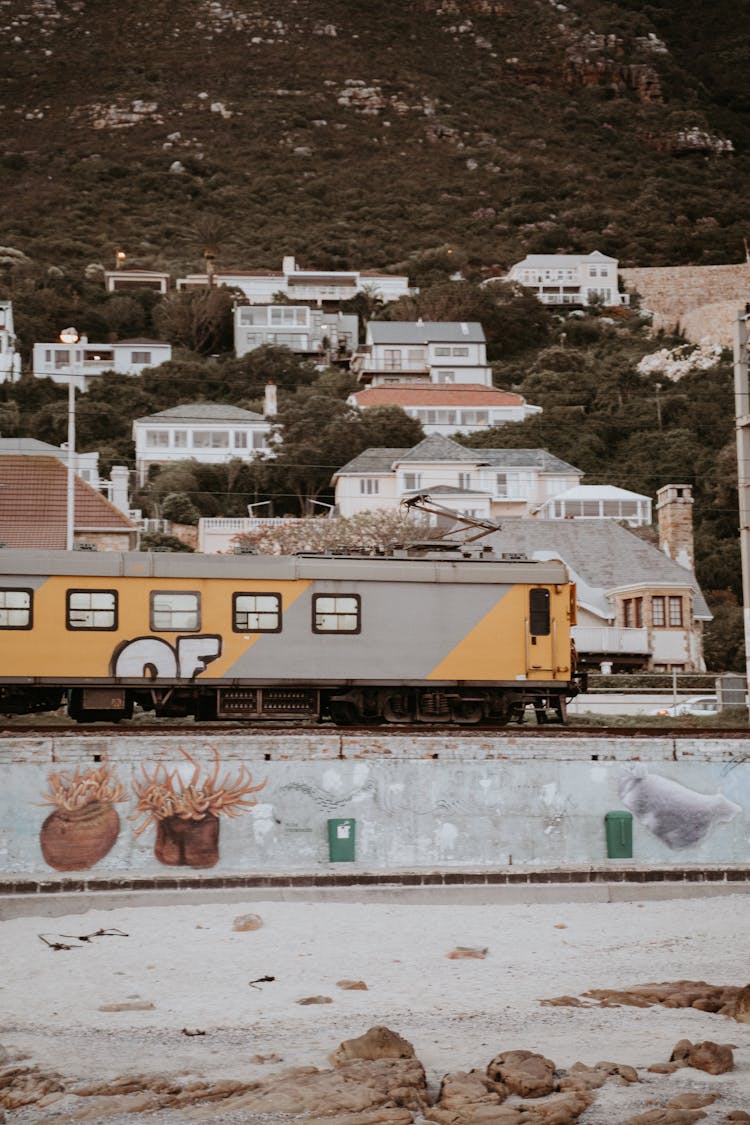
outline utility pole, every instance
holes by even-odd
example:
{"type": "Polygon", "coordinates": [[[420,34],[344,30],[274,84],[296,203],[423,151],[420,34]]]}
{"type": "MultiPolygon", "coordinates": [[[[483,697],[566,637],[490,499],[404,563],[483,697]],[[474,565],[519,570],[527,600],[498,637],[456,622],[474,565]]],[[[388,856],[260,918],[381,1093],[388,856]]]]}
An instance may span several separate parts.
{"type": "Polygon", "coordinates": [[[748,377],[748,323],[750,312],[747,306],[745,312],[738,312],[735,324],[734,343],[734,369],[735,417],[737,441],[738,483],[742,580],[746,678],[745,693],[746,706],[750,709],[750,385],[748,377]]]}

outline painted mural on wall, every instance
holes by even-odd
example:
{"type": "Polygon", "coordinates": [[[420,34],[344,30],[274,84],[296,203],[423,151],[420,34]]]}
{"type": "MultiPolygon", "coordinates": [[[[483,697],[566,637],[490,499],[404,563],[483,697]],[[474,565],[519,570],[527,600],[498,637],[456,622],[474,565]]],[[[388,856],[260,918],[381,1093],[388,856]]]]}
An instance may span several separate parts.
{"type": "Polygon", "coordinates": [[[43,796],[43,803],[54,806],[55,810],[47,816],[40,830],[40,845],[46,864],[59,871],[85,870],[92,867],[108,854],[117,840],[120,830],[120,819],[114,804],[126,800],[126,790],[112,773],[108,764],[85,772],[51,772],[48,777],[49,792],[43,796]]]}
{"type": "Polygon", "coordinates": [[[154,855],[160,863],[170,866],[188,866],[194,868],[210,868],[219,862],[219,838],[220,816],[236,818],[256,804],[257,798],[250,796],[264,788],[267,779],[255,786],[248,767],[242,766],[234,777],[227,774],[220,778],[221,762],[217,751],[213,750],[213,767],[210,773],[202,777],[202,766],[181,748],[184,757],[194,768],[188,779],[177,768],[170,771],[160,763],[150,773],[144,765],[141,780],[134,780],[133,786],[137,801],[137,809],[134,819],[143,818],[134,833],[139,836],[152,825],[156,828],[154,855]]]}
{"type": "Polygon", "coordinates": [[[703,794],[661,775],[649,773],[643,764],[635,764],[625,768],[619,783],[619,794],[624,805],[643,826],[668,847],[675,850],[686,849],[702,842],[715,827],[731,821],[743,811],[741,807],[721,794],[703,794]]]}

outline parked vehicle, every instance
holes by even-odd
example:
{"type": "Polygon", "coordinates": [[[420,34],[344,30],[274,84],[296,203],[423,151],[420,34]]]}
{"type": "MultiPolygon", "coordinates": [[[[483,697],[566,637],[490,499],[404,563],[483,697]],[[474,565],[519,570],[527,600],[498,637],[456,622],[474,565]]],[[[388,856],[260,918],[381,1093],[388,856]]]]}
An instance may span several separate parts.
{"type": "Polygon", "coordinates": [[[696,696],[681,700],[669,706],[653,711],[652,714],[660,716],[686,716],[707,717],[719,714],[720,708],[717,696],[713,695],[705,695],[703,696],[696,696]]]}

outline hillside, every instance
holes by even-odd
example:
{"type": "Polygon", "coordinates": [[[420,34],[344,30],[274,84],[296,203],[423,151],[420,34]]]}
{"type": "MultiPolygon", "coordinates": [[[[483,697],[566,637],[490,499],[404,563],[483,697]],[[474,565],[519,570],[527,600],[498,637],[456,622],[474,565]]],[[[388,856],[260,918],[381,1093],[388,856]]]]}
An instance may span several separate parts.
{"type": "Polygon", "coordinates": [[[296,0],[282,6],[257,0],[5,0],[0,4],[2,120],[0,244],[26,253],[28,262],[0,253],[9,288],[54,266],[74,276],[93,261],[112,265],[115,246],[126,247],[130,264],[167,267],[177,272],[198,268],[209,227],[221,218],[220,265],[277,267],[284,251],[312,266],[391,267],[430,247],[451,246],[459,263],[480,269],[507,265],[529,252],[600,248],[633,265],[738,261],[744,257],[746,180],[750,165],[750,91],[747,19],[750,0],[650,4],[635,0],[370,0],[296,0]]]}

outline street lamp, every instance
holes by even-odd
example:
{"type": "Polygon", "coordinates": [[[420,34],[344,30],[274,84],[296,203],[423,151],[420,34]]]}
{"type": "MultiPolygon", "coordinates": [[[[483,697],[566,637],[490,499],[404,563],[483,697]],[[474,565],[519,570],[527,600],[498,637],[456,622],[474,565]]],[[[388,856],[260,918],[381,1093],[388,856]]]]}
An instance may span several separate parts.
{"type": "MultiPolygon", "coordinates": [[[[67,468],[67,497],[66,520],[66,551],[73,551],[75,514],[74,505],[74,468],[75,446],[75,388],[73,372],[71,371],[68,384],[68,445],[67,468]]],[[[63,344],[74,345],[80,340],[78,331],[72,326],[59,332],[59,339],[63,344]]]]}
{"type": "Polygon", "coordinates": [[[750,313],[746,305],[745,313],[737,312],[734,329],[734,379],[736,436],[737,448],[740,537],[745,653],[745,696],[746,706],[750,709],[750,384],[748,376],[748,324],[750,313]]]}

